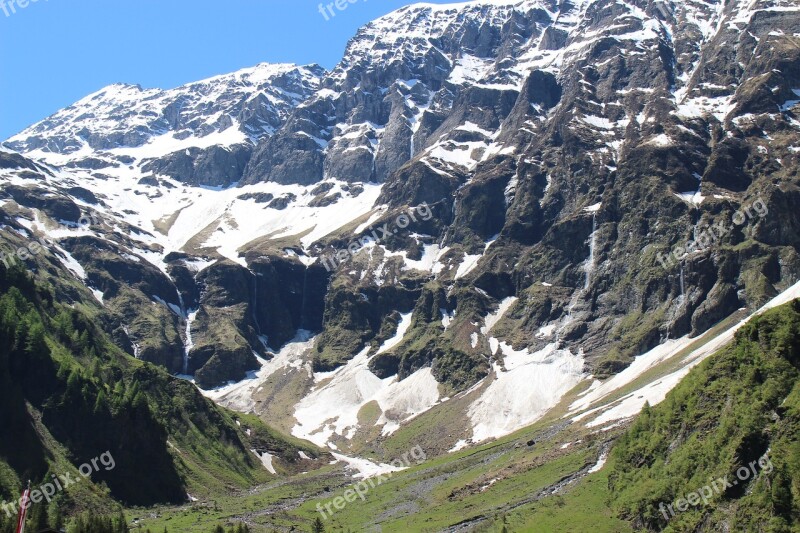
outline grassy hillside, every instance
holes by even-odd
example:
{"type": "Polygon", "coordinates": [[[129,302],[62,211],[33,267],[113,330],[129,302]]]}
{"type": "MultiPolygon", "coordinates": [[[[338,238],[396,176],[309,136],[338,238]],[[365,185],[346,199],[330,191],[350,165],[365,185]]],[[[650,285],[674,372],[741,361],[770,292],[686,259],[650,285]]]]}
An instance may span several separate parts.
{"type": "Polygon", "coordinates": [[[722,523],[746,531],[797,531],[800,526],[800,380],[800,302],[796,300],[754,319],[738,332],[734,342],[692,373],[657,407],[644,410],[630,430],[620,440],[614,450],[609,486],[614,495],[613,504],[623,516],[639,527],[652,531],[709,530],[722,523]],[[682,512],[673,502],[694,492],[707,497],[696,505],[681,503],[682,512]]]}
{"type": "MultiPolygon", "coordinates": [[[[251,450],[273,454],[275,467],[282,474],[315,468],[314,461],[301,461],[299,451],[314,459],[320,452],[310,444],[278,434],[254,417],[245,417],[225,411],[200,395],[192,384],[171,377],[166,371],[128,356],[115,346],[84,306],[60,304],[51,285],[35,280],[20,264],[9,269],[0,264],[0,425],[4,432],[0,444],[0,500],[16,499],[29,479],[34,488],[60,474],[81,477],[76,467],[108,452],[113,459],[113,468],[97,467],[88,480],[77,483],[58,493],[50,504],[36,504],[32,510],[40,523],[60,524],[61,518],[88,510],[101,514],[116,513],[122,504],[129,506],[150,506],[162,503],[178,504],[189,500],[189,495],[202,497],[248,487],[274,479],[251,450]]],[[[4,512],[0,513],[0,531],[9,524],[4,512]]]]}
{"type": "Polygon", "coordinates": [[[694,370],[657,407],[647,407],[614,445],[604,470],[586,477],[566,495],[518,510],[505,518],[509,531],[534,531],[538,532],[583,531],[591,525],[592,531],[730,531],[800,532],[800,332],[800,299],[752,319],[736,334],[735,341],[694,370]],[[627,525],[608,524],[602,517],[609,514],[627,525]]]}

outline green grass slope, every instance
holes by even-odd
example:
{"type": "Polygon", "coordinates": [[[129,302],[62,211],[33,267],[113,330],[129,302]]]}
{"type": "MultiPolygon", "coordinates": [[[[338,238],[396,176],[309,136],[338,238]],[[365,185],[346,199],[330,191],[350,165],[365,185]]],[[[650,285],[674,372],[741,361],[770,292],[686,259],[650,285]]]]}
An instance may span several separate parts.
{"type": "Polygon", "coordinates": [[[613,505],[637,527],[652,531],[698,531],[726,528],[744,531],[798,531],[800,527],[800,337],[800,301],[796,300],[753,319],[737,333],[733,344],[722,350],[693,372],[657,408],[646,408],[614,448],[609,487],[614,495],[613,505]],[[702,497],[698,505],[678,500],[690,498],[693,492],[702,497]]]}
{"type": "MultiPolygon", "coordinates": [[[[58,475],[79,476],[76,467],[109,451],[114,460],[113,468],[98,467],[88,480],[76,483],[58,494],[50,504],[36,504],[31,512],[45,517],[37,523],[56,525],[62,517],[89,511],[100,514],[116,513],[122,503],[127,506],[150,506],[161,503],[180,504],[192,496],[203,497],[249,487],[275,479],[251,450],[273,454],[278,474],[289,474],[327,463],[314,446],[279,434],[255,418],[236,415],[220,408],[202,396],[193,385],[173,377],[164,370],[128,356],[111,342],[90,304],[61,304],[56,296],[69,282],[57,289],[37,275],[38,281],[20,265],[8,269],[0,266],[0,500],[15,500],[29,479],[34,488],[58,475]],[[313,460],[300,459],[300,450],[313,460]]],[[[0,511],[0,532],[12,521],[0,511]]]]}

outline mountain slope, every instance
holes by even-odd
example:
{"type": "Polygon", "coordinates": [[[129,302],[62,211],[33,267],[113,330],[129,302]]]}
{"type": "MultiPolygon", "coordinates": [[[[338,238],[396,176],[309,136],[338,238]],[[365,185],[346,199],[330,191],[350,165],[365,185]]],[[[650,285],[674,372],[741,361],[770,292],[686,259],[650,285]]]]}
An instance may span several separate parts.
{"type": "MultiPolygon", "coordinates": [[[[271,472],[285,474],[318,466],[300,456],[319,457],[313,446],[278,434],[253,417],[233,416],[202,397],[191,384],[169,376],[164,370],[128,357],[112,343],[107,333],[108,317],[96,307],[90,292],[71,281],[53,252],[43,249],[11,266],[0,265],[0,386],[3,396],[0,408],[5,437],[0,444],[0,492],[5,500],[17,498],[25,479],[37,484],[47,482],[53,474],[76,474],[76,466],[108,452],[113,456],[113,466],[92,473],[92,482],[61,491],[50,505],[36,508],[55,519],[56,514],[71,514],[88,508],[100,513],[113,510],[121,504],[144,505],[185,502],[194,495],[204,496],[234,487],[246,487],[272,478],[263,464],[265,453],[275,458],[271,472]],[[71,305],[61,303],[67,294],[73,297],[71,305]]],[[[22,247],[28,245],[5,226],[2,233],[4,259],[9,259],[7,242],[22,247]]]]}
{"type": "Polygon", "coordinates": [[[5,419],[28,445],[0,450],[3,496],[17,492],[25,475],[39,478],[111,446],[119,448],[119,475],[62,502],[68,511],[165,502],[144,527],[205,531],[233,517],[263,531],[310,526],[318,508],[361,476],[392,470],[385,464],[420,446],[427,456],[331,518],[331,528],[383,527],[385,531],[712,529],[722,522],[781,532],[796,527],[794,395],[797,307],[795,303],[744,324],[746,317],[797,297],[800,275],[800,188],[800,7],[792,0],[480,0],[452,5],[419,4],[400,9],[361,28],[331,73],[314,66],[263,65],[167,91],[112,85],[5,142],[0,154],[0,242],[4,260],[30,267],[36,282],[12,268],[3,301],[5,419]],[[704,507],[666,518],[659,508],[731,469],[751,462],[773,447],[781,456],[742,493],[730,490],[704,507]],[[330,450],[337,463],[308,444],[283,437],[259,421],[330,450]],[[212,400],[243,414],[233,415],[198,395],[195,384],[212,400]],[[294,476],[266,483],[270,469],[294,476]],[[177,508],[188,493],[201,501],[177,508]],[[160,465],[158,471],[136,468],[144,462],[160,465]],[[147,496],[135,487],[154,485],[147,496]]]}
{"type": "Polygon", "coordinates": [[[227,75],[218,76],[169,90],[147,89],[135,85],[117,84],[104,88],[9,139],[6,144],[13,149],[47,159],[59,154],[71,157],[53,159],[73,168],[96,170],[135,165],[142,166],[143,170],[176,177],[180,181],[196,185],[226,186],[238,180],[255,141],[271,134],[281,126],[296,106],[316,90],[323,69],[318,66],[299,67],[295,65],[265,63],[227,75]]]}
{"type": "Polygon", "coordinates": [[[643,413],[614,449],[610,489],[623,513],[638,526],[652,531],[708,529],[708,525],[728,523],[747,530],[771,529],[788,531],[797,527],[797,485],[800,451],[797,444],[800,415],[798,411],[798,369],[800,365],[800,301],[795,301],[749,322],[737,333],[734,343],[687,377],[661,405],[643,413]],[[666,518],[658,509],[659,502],[670,503],[726,474],[732,484],[714,495],[712,509],[692,509],[666,518]],[[745,475],[738,470],[754,462],[758,472],[745,475]],[[757,462],[765,455],[770,461],[757,462]]]}
{"type": "MultiPolygon", "coordinates": [[[[344,451],[400,439],[394,432],[448,400],[455,407],[440,444],[444,451],[506,435],[544,417],[576,385],[614,376],[670,340],[695,338],[743,308],[753,311],[800,279],[798,200],[799,7],[785,0],[679,1],[527,0],[408,6],[366,25],[349,43],[342,62],[329,73],[300,74],[306,97],[289,99],[279,125],[246,139],[253,151],[225,164],[237,177],[212,169],[207,180],[223,190],[194,186],[197,161],[218,134],[247,132],[235,127],[202,137],[220,110],[189,106],[176,129],[141,146],[104,149],[115,157],[135,157],[98,170],[81,166],[87,157],[110,158],[97,149],[75,154],[42,124],[14,138],[9,146],[52,165],[35,170],[37,162],[6,154],[4,211],[31,232],[53,239],[84,269],[86,279],[115,318],[120,346],[210,389],[256,374],[253,379],[213,392],[214,397],[265,417],[283,429],[344,451]],[[168,141],[190,151],[157,163],[142,155],[168,141]],[[331,398],[347,407],[325,419],[310,414],[331,398]],[[98,221],[87,228],[60,224],[90,214],[98,221]],[[299,355],[287,343],[311,338],[312,346],[299,355]],[[521,396],[514,391],[531,382],[540,384],[521,396]]],[[[215,82],[188,86],[181,91],[192,102],[215,82]]],[[[74,108],[58,116],[68,130],[81,121],[74,108]]],[[[221,96],[239,75],[220,77],[221,96]]],[[[281,83],[268,75],[261,92],[281,83]]],[[[159,123],[171,113],[154,107],[159,123]]]]}

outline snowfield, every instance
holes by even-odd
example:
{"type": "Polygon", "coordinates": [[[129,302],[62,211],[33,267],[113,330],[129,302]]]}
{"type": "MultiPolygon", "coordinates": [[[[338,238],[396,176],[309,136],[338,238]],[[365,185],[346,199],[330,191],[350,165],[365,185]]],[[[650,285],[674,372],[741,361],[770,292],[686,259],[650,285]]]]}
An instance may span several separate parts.
{"type": "Polygon", "coordinates": [[[382,434],[389,435],[398,429],[401,423],[425,412],[440,401],[439,385],[429,368],[420,369],[402,381],[395,376],[380,380],[369,368],[369,362],[378,354],[390,350],[401,342],[411,322],[411,313],[403,314],[395,336],[386,341],[374,355],[369,356],[370,348],[366,347],[344,366],[332,372],[315,374],[315,381],[319,384],[296,406],[295,417],[298,423],[292,430],[293,435],[306,439],[320,446],[336,449],[334,436],[350,440],[361,427],[358,415],[366,405],[375,402],[381,413],[376,425],[382,426],[382,434]]]}
{"type": "Polygon", "coordinates": [[[562,397],[584,379],[584,359],[582,355],[574,355],[567,350],[558,350],[553,343],[534,354],[525,349],[517,351],[502,341],[499,346],[504,357],[502,365],[494,363],[494,378],[477,401],[470,406],[468,413],[473,429],[472,441],[479,442],[503,436],[534,423],[560,402],[562,397]]]}

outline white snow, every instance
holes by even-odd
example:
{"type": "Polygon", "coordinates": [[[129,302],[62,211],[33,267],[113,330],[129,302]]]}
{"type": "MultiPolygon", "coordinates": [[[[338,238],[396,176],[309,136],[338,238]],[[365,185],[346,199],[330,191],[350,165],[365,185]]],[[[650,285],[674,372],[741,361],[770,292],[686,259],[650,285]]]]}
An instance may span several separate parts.
{"type": "Polygon", "coordinates": [[[498,364],[494,364],[495,378],[476,401],[467,409],[473,430],[472,439],[477,442],[506,435],[534,423],[560,402],[561,398],[584,378],[584,359],[582,355],[574,355],[568,350],[557,349],[555,343],[533,353],[525,349],[517,351],[502,341],[499,346],[504,356],[504,369],[498,364]]]}
{"type": "MultiPolygon", "coordinates": [[[[308,205],[313,199],[305,187],[298,185],[284,185],[268,182],[224,189],[204,187],[191,187],[161,176],[162,180],[171,184],[173,188],[159,187],[158,196],[134,193],[154,188],[137,184],[146,174],[136,165],[104,169],[103,173],[109,176],[108,180],[98,179],[87,172],[79,170],[57,175],[53,183],[70,183],[75,179],[105,201],[118,219],[143,230],[129,234],[135,246],[134,252],[163,271],[166,267],[162,260],[167,253],[183,249],[190,242],[199,247],[214,248],[222,255],[241,264],[245,262],[239,255],[239,249],[257,239],[266,237],[276,239],[303,235],[299,243],[306,247],[352,221],[371,213],[381,189],[381,184],[369,183],[362,184],[364,191],[356,197],[342,190],[343,182],[332,180],[334,187],[330,194],[338,192],[343,196],[335,203],[324,207],[312,207],[308,205]],[[241,200],[239,196],[266,192],[277,198],[293,195],[297,198],[283,210],[272,209],[251,200],[241,200]],[[159,247],[164,251],[150,251],[159,247]]],[[[109,152],[119,155],[124,152],[139,161],[148,156],[149,145],[136,148],[114,149],[109,152]]],[[[52,238],[93,234],[89,229],[61,227],[53,231],[52,238]]],[[[212,264],[213,260],[196,259],[186,263],[188,267],[200,270],[212,264]]],[[[64,159],[63,164],[77,157],[48,153],[41,156],[64,159]]]]}
{"type": "MultiPolygon", "coordinates": [[[[435,272],[437,266],[440,266],[439,259],[450,250],[448,246],[443,248],[438,244],[428,244],[423,246],[423,252],[422,257],[418,260],[412,260],[407,257],[407,252],[403,251],[400,255],[402,255],[404,260],[403,270],[418,270],[424,272],[435,272]]],[[[387,253],[387,258],[398,254],[387,253]]]]}
{"type": "Polygon", "coordinates": [[[442,316],[442,325],[445,331],[449,328],[455,315],[455,311],[449,312],[445,309],[439,309],[442,316]]]}
{"type": "Polygon", "coordinates": [[[461,439],[456,442],[456,443],[449,451],[448,449],[448,453],[453,453],[461,450],[469,446],[469,444],[467,440],[461,439]]]}
{"type": "Polygon", "coordinates": [[[191,331],[192,324],[195,320],[199,310],[191,310],[193,311],[188,311],[185,317],[185,340],[184,353],[183,374],[188,374],[188,367],[190,352],[194,347],[194,343],[191,331]]]}
{"type": "Polygon", "coordinates": [[[477,267],[479,260],[484,256],[479,254],[480,255],[465,255],[463,261],[459,266],[455,275],[455,279],[461,279],[477,267]]]}
{"type": "Polygon", "coordinates": [[[408,467],[400,467],[389,464],[381,463],[376,463],[367,459],[347,456],[336,452],[331,452],[337,461],[344,462],[351,471],[355,471],[352,477],[366,479],[380,475],[389,474],[406,469],[408,467]]]}
{"type": "Polygon", "coordinates": [[[57,252],[55,255],[64,266],[78,278],[82,280],[85,280],[87,276],[85,270],[75,258],[68,252],[59,246],[54,244],[53,246],[57,252]]]}
{"type": "Polygon", "coordinates": [[[537,338],[544,339],[552,337],[557,327],[557,323],[552,323],[545,326],[541,327],[538,331],[536,335],[537,338]]]}
{"type": "MultiPolygon", "coordinates": [[[[430,368],[420,369],[401,382],[396,376],[380,379],[368,369],[372,357],[368,356],[370,348],[366,347],[343,367],[318,377],[320,385],[298,403],[294,415],[297,423],[292,430],[293,435],[310,441],[322,447],[331,447],[334,435],[350,439],[359,428],[358,413],[367,404],[375,400],[383,413],[376,424],[383,427],[383,434],[389,434],[396,430],[401,423],[426,411],[438,402],[440,396],[438,384],[433,376],[430,368]]],[[[399,332],[393,339],[402,339],[403,332],[399,332]]],[[[410,324],[410,314],[404,317],[410,324]]]]}
{"type": "Polygon", "coordinates": [[[251,395],[272,375],[281,370],[299,369],[306,365],[306,355],[313,345],[314,340],[308,331],[300,330],[294,340],[286,344],[269,362],[259,358],[261,369],[249,375],[247,379],[208,391],[200,390],[205,396],[226,407],[242,412],[250,412],[255,406],[255,401],[251,395]]]}
{"type": "Polygon", "coordinates": [[[484,319],[484,325],[481,329],[481,333],[486,336],[490,333],[492,329],[503,317],[514,304],[518,301],[518,297],[508,297],[501,301],[498,307],[495,311],[488,314],[484,319]]]}
{"type": "Polygon", "coordinates": [[[607,130],[611,130],[615,128],[615,123],[604,117],[590,116],[586,116],[579,119],[587,124],[588,124],[601,129],[607,130]]]}
{"type": "Polygon", "coordinates": [[[699,190],[695,192],[675,193],[677,197],[686,202],[693,205],[700,205],[705,198],[699,190]]]}
{"type": "MultiPolygon", "coordinates": [[[[598,233],[597,226],[597,212],[599,211],[599,207],[591,212],[593,213],[592,224],[592,231],[589,238],[589,243],[590,251],[589,256],[586,261],[584,267],[586,274],[584,286],[584,290],[588,290],[590,286],[592,276],[596,267],[596,256],[597,234],[598,233]]],[[[593,205],[589,210],[594,208],[593,205]]]]}
{"type": "Polygon", "coordinates": [[[570,412],[579,412],[636,380],[641,375],[652,368],[671,358],[697,340],[691,338],[687,335],[680,339],[667,341],[646,353],[635,358],[633,363],[621,372],[599,385],[593,385],[593,390],[570,405],[570,412]]]}
{"type": "Polygon", "coordinates": [[[104,295],[103,291],[94,288],[90,288],[91,291],[94,297],[102,304],[104,303],[104,295]]]}
{"type": "Polygon", "coordinates": [[[355,235],[358,235],[368,229],[384,215],[387,209],[387,206],[380,206],[375,212],[371,214],[369,218],[363,223],[358,226],[354,232],[355,235]]]}
{"type": "MultiPolygon", "coordinates": [[[[228,145],[246,140],[244,132],[237,127],[236,119],[248,101],[262,97],[268,101],[262,112],[285,119],[301,96],[281,89],[272,83],[278,77],[296,73],[298,80],[302,79],[309,90],[316,88],[321,80],[308,69],[289,64],[263,64],[199,81],[170,90],[146,89],[133,85],[115,84],[89,95],[41,122],[12,137],[9,141],[23,141],[32,136],[47,134],[64,136],[79,139],[92,135],[141,131],[156,134],[164,130],[164,118],[168,108],[180,107],[180,119],[174,128],[149,145],[152,152],[160,155],[194,146],[217,144],[228,145]],[[192,134],[182,141],[172,136],[179,132],[192,134]],[[215,105],[220,111],[208,117],[207,109],[215,105]],[[228,135],[233,138],[225,143],[216,139],[221,135],[228,135]]],[[[262,134],[272,134],[273,127],[263,125],[262,134]]]]}
{"type": "Polygon", "coordinates": [[[715,117],[722,122],[733,110],[735,106],[732,95],[727,96],[711,97],[702,96],[693,98],[687,98],[678,104],[677,115],[688,118],[699,118],[707,115],[715,117]]]}
{"type": "MultiPolygon", "coordinates": [[[[800,281],[773,299],[759,310],[687,355],[681,361],[681,368],[644,386],[620,399],[608,404],[603,404],[602,399],[632,381],[637,377],[660,362],[668,360],[694,341],[685,337],[676,341],[671,341],[638,358],[631,369],[624,371],[570,406],[570,413],[578,413],[589,406],[600,405],[571,418],[573,422],[596,416],[585,424],[589,427],[603,426],[611,422],[631,418],[639,413],[646,402],[653,406],[663,401],[668,393],[677,386],[690,370],[730,342],[736,332],[753,317],[765,311],[800,297],[800,281]]],[[[707,332],[702,338],[711,334],[707,332]]]]}
{"type": "Polygon", "coordinates": [[[376,425],[383,425],[383,435],[388,435],[400,428],[400,422],[407,421],[426,411],[439,402],[440,395],[438,383],[433,375],[431,368],[427,367],[412,374],[402,382],[394,381],[387,387],[376,395],[374,399],[377,401],[383,412],[376,425]],[[398,418],[397,413],[402,413],[398,418]]]}
{"type": "Polygon", "coordinates": [[[606,462],[608,457],[608,452],[606,451],[601,454],[602,455],[598,458],[598,462],[587,472],[589,473],[593,473],[597,472],[602,469],[606,462]]]}
{"type": "Polygon", "coordinates": [[[401,343],[407,331],[411,324],[412,312],[401,314],[401,319],[397,327],[396,333],[392,338],[388,339],[382,344],[376,354],[380,354],[390,350],[401,343]]]}
{"type": "MultiPolygon", "coordinates": [[[[795,100],[790,100],[784,103],[780,108],[782,112],[786,112],[790,110],[797,105],[800,104],[800,99],[795,100]]],[[[792,91],[800,98],[800,89],[793,89],[792,91]]]]}
{"type": "Polygon", "coordinates": [[[646,144],[651,144],[660,147],[664,147],[673,146],[674,142],[671,137],[665,134],[660,134],[647,141],[646,144]]]}
{"type": "Polygon", "coordinates": [[[273,460],[274,456],[267,452],[260,454],[254,449],[250,451],[252,451],[260,460],[267,471],[274,475],[277,473],[273,465],[273,460]]]}
{"type": "Polygon", "coordinates": [[[450,77],[448,81],[454,84],[474,83],[484,78],[493,65],[494,61],[490,59],[489,60],[467,55],[463,55],[460,59],[456,60],[456,66],[451,72],[450,77]]]}

